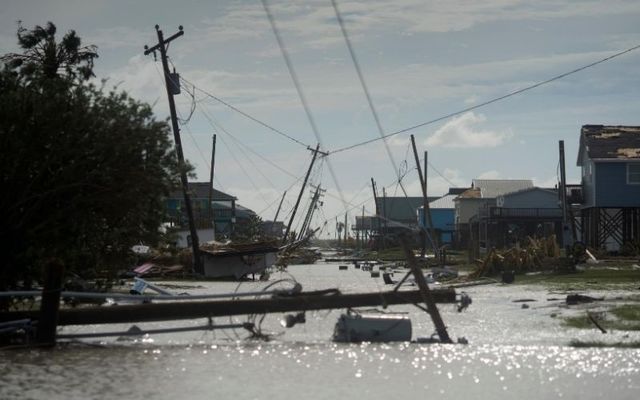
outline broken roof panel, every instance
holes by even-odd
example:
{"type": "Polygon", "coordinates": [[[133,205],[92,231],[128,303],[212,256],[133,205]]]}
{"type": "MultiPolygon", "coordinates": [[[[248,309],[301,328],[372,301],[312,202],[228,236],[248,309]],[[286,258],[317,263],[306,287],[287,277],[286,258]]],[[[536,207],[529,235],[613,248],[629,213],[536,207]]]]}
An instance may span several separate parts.
{"type": "MultiPolygon", "coordinates": [[[[209,189],[210,187],[209,182],[189,182],[188,184],[189,192],[190,196],[194,199],[202,198],[206,199],[209,195],[209,189]]],[[[214,188],[212,195],[212,199],[216,201],[229,201],[236,200],[236,197],[220,191],[214,188]]],[[[182,191],[175,191],[170,194],[169,198],[182,198],[183,196],[182,191]]]]}
{"type": "Polygon", "coordinates": [[[495,198],[504,194],[530,188],[533,187],[533,182],[529,179],[522,180],[504,179],[473,179],[472,184],[473,188],[480,189],[480,198],[495,198]]]}
{"type": "Polygon", "coordinates": [[[616,126],[594,125],[584,125],[581,130],[580,143],[580,150],[578,154],[578,166],[582,166],[582,161],[581,157],[585,150],[588,158],[592,159],[631,160],[640,160],[640,126],[616,126]]]}
{"type": "Polygon", "coordinates": [[[444,196],[429,203],[429,208],[432,209],[454,209],[455,205],[454,200],[457,196],[456,194],[448,194],[444,196]]]}

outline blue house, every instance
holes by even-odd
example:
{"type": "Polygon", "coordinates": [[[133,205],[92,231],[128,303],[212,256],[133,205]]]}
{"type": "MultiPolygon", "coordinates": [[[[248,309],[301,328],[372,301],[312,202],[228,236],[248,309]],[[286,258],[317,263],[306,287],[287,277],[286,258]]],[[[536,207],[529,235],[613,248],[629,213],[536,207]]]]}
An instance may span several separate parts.
{"type": "MultiPolygon", "coordinates": [[[[440,244],[451,244],[454,242],[455,226],[455,204],[454,199],[467,189],[450,188],[449,193],[439,198],[429,201],[429,208],[434,228],[440,244]]],[[[417,217],[419,226],[423,228],[426,224],[424,214],[424,207],[419,207],[417,211],[417,217]]]]}
{"type": "Polygon", "coordinates": [[[577,163],[582,169],[582,187],[581,224],[582,240],[589,246],[596,248],[603,248],[609,251],[621,251],[625,244],[637,242],[640,238],[640,126],[619,126],[585,125],[581,128],[580,144],[577,163]]]}

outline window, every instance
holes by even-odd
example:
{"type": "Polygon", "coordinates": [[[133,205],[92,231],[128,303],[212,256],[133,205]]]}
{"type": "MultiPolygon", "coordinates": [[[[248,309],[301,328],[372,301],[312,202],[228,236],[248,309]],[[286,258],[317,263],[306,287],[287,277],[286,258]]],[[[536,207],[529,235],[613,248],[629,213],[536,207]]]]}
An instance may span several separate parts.
{"type": "Polygon", "coordinates": [[[630,184],[640,184],[640,163],[628,163],[627,166],[627,183],[630,184]]]}

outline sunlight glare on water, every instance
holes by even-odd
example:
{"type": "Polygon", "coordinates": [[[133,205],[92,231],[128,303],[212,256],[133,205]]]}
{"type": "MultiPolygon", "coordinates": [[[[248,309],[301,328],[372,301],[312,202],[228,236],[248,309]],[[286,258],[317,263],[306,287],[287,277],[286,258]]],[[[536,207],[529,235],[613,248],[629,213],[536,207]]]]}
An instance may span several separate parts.
{"type": "MultiPolygon", "coordinates": [[[[607,348],[576,349],[566,346],[572,338],[602,338],[593,333],[564,328],[548,314],[559,310],[547,307],[548,291],[524,287],[495,285],[467,289],[474,301],[467,311],[458,314],[451,305],[440,306],[443,316],[453,337],[466,336],[470,345],[444,345],[405,343],[337,344],[329,340],[340,310],[308,313],[306,323],[285,331],[279,324],[281,314],[266,317],[263,330],[282,334],[269,341],[244,340],[246,332],[237,331],[160,335],[135,341],[119,341],[115,339],[62,345],[51,351],[0,351],[0,399],[174,399],[187,397],[191,399],[262,399],[285,398],[323,399],[341,396],[374,399],[405,398],[416,395],[455,399],[469,397],[487,399],[508,398],[531,399],[566,398],[597,399],[636,399],[640,390],[640,350],[607,348]],[[511,300],[524,297],[536,299],[539,305],[524,310],[511,300]]],[[[337,287],[346,292],[376,290],[384,285],[360,271],[338,272],[334,265],[289,268],[306,290],[337,287]]],[[[393,310],[408,312],[413,322],[414,337],[430,335],[433,330],[429,318],[411,306],[399,306],[393,310]]],[[[189,290],[194,293],[234,291],[236,283],[198,282],[201,288],[189,290]]],[[[66,332],[115,328],[94,327],[65,327],[66,332]]],[[[261,284],[248,282],[240,290],[250,290],[261,284]]],[[[189,323],[199,324],[203,321],[180,321],[170,323],[179,326],[189,323]]],[[[168,325],[157,323],[141,325],[152,328],[168,325]]],[[[226,317],[216,323],[229,323],[226,317]]]]}

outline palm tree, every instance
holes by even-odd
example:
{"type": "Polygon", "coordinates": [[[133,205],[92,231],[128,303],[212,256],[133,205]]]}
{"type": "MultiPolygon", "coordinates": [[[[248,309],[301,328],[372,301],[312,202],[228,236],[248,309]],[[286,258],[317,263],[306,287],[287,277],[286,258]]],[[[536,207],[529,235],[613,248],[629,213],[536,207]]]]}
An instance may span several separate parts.
{"type": "Polygon", "coordinates": [[[75,31],[71,30],[65,34],[61,41],[57,42],[55,37],[57,29],[53,22],[47,22],[45,27],[38,25],[31,30],[26,30],[19,20],[17,29],[18,44],[25,51],[21,53],[11,53],[4,55],[0,59],[13,69],[19,69],[22,76],[33,78],[41,77],[45,79],[54,79],[63,74],[67,77],[73,79],[78,78],[82,81],[87,80],[93,76],[94,59],[98,57],[96,45],[81,46],[81,39],[77,36],[75,31]]]}

